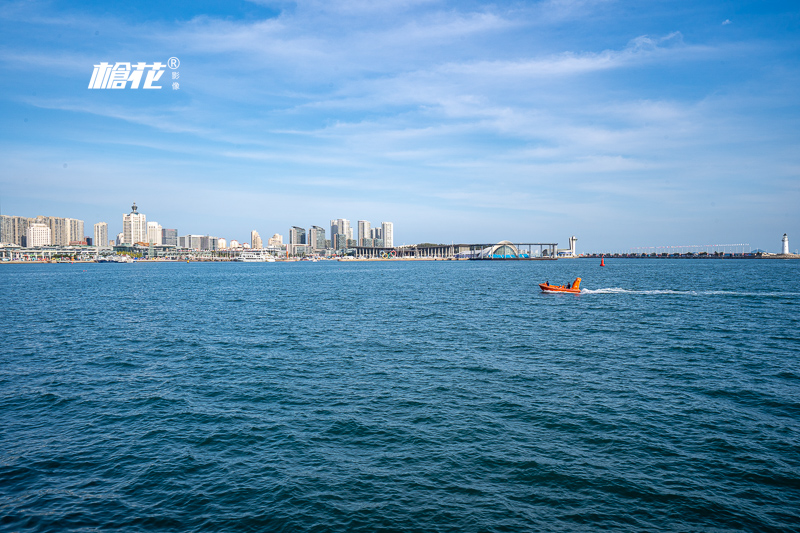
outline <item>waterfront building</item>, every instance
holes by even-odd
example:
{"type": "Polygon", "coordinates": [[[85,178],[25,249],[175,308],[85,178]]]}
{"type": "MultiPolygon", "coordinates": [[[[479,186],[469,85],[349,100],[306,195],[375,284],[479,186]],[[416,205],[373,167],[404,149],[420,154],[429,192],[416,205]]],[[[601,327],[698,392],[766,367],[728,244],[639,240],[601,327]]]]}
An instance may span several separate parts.
{"type": "Polygon", "coordinates": [[[162,245],[177,246],[178,242],[178,233],[177,229],[162,228],[162,245]]]}
{"type": "Polygon", "coordinates": [[[382,239],[382,228],[379,227],[371,229],[370,234],[370,238],[374,239],[372,240],[382,239]]]}
{"type": "Polygon", "coordinates": [[[283,239],[282,235],[275,233],[272,237],[268,239],[268,246],[271,247],[279,247],[283,245],[283,239]]]}
{"type": "Polygon", "coordinates": [[[306,244],[306,234],[305,229],[300,227],[292,226],[289,232],[289,244],[295,245],[296,244],[306,244]]]}
{"type": "Polygon", "coordinates": [[[67,219],[59,217],[38,216],[30,222],[49,226],[51,232],[50,241],[50,245],[65,246],[69,244],[69,226],[67,219]]]}
{"type": "Polygon", "coordinates": [[[23,247],[27,246],[27,231],[28,227],[34,220],[27,217],[2,215],[0,218],[0,242],[4,243],[13,244],[23,247]]]}
{"type": "Polygon", "coordinates": [[[123,214],[123,243],[132,244],[139,242],[147,242],[147,228],[146,217],[143,213],[138,213],[135,201],[132,206],[132,211],[128,214],[123,214]]]}
{"type": "Polygon", "coordinates": [[[225,238],[219,238],[218,241],[217,248],[221,250],[227,249],[227,242],[225,238]]]}
{"type": "Polygon", "coordinates": [[[65,218],[65,222],[67,230],[67,244],[80,244],[86,242],[84,232],[84,221],[70,218],[65,218]]]}
{"type": "Polygon", "coordinates": [[[237,249],[241,248],[241,246],[238,240],[234,239],[233,238],[230,242],[230,246],[229,244],[230,249],[237,249]]]}
{"type": "Polygon", "coordinates": [[[381,222],[381,233],[383,241],[383,246],[389,248],[394,247],[393,240],[393,222],[381,222]]]}
{"type": "Polygon", "coordinates": [[[156,222],[147,222],[147,243],[154,245],[162,245],[162,226],[156,222]]]}
{"type": "Polygon", "coordinates": [[[350,226],[350,221],[346,219],[336,219],[331,221],[331,237],[332,241],[336,241],[333,235],[340,234],[346,235],[346,238],[352,238],[352,230],[350,226]]]}
{"type": "Polygon", "coordinates": [[[371,239],[371,225],[369,221],[364,220],[360,220],[357,222],[358,228],[358,233],[357,240],[359,246],[366,246],[362,243],[367,239],[371,239]]]}
{"type": "Polygon", "coordinates": [[[312,250],[323,250],[327,248],[326,244],[327,242],[324,228],[317,226],[312,226],[309,230],[308,238],[307,240],[312,250]]]}
{"type": "Polygon", "coordinates": [[[118,233],[116,238],[115,240],[115,244],[113,245],[120,246],[124,241],[124,233],[118,233]]]}
{"type": "Polygon", "coordinates": [[[46,224],[39,222],[34,222],[27,227],[27,248],[34,248],[44,246],[48,246],[52,244],[51,237],[51,229],[46,224]]]}
{"type": "Polygon", "coordinates": [[[206,250],[213,251],[217,250],[218,238],[213,236],[204,235],[200,237],[200,250],[206,250]]]}
{"type": "Polygon", "coordinates": [[[344,250],[348,248],[348,235],[343,233],[337,233],[332,236],[333,240],[332,244],[334,249],[339,250],[344,250]]]}
{"type": "Polygon", "coordinates": [[[259,234],[256,230],[251,230],[251,249],[263,249],[263,242],[259,234]]]}
{"type": "Polygon", "coordinates": [[[99,222],[94,225],[94,241],[95,246],[103,246],[108,243],[108,224],[105,222],[99,222]]]}
{"type": "Polygon", "coordinates": [[[204,236],[198,235],[194,235],[190,234],[185,236],[180,236],[178,239],[178,246],[181,248],[186,248],[194,250],[201,250],[201,241],[204,236]]]}

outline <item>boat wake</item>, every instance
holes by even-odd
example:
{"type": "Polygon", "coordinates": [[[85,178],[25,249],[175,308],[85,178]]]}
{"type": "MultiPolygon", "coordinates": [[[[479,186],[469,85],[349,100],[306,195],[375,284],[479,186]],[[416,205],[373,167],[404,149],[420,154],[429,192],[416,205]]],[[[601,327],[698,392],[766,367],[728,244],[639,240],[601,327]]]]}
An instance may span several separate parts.
{"type": "Polygon", "coordinates": [[[589,289],[582,289],[580,294],[623,294],[646,295],[677,295],[700,296],[750,296],[767,297],[772,296],[793,297],[800,296],[800,293],[794,292],[781,292],[777,291],[767,292],[752,292],[708,290],[710,291],[682,290],[636,290],[613,287],[611,288],[589,289]]]}

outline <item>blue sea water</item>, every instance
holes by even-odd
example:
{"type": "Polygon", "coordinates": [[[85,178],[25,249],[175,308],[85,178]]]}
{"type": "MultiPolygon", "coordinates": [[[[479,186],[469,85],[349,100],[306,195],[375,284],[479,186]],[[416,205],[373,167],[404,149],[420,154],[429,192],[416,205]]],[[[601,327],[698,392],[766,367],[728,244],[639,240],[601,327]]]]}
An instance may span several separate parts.
{"type": "Polygon", "coordinates": [[[799,531],[800,519],[800,262],[773,260],[608,260],[603,269],[593,259],[546,262],[342,262],[251,264],[82,264],[0,265],[0,529],[7,531],[715,531],[799,531]],[[564,283],[581,275],[584,291],[578,295],[541,294],[538,282],[564,283]]]}

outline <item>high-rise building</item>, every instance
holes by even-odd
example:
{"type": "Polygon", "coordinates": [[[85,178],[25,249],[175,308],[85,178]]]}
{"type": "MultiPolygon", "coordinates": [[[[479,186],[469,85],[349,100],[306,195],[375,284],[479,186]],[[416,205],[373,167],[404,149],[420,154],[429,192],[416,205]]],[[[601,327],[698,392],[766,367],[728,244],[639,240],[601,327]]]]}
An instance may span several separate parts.
{"type": "Polygon", "coordinates": [[[108,224],[104,222],[99,222],[94,225],[94,241],[95,246],[105,246],[108,242],[108,224]]]}
{"type": "Polygon", "coordinates": [[[227,249],[227,240],[224,238],[219,238],[218,240],[217,249],[222,250],[227,249]]]}
{"type": "Polygon", "coordinates": [[[291,226],[289,233],[289,244],[306,244],[306,234],[305,229],[297,226],[291,226]]]}
{"type": "Polygon", "coordinates": [[[65,221],[67,228],[67,244],[74,243],[80,243],[85,242],[84,227],[84,221],[82,220],[67,218],[65,221]]]}
{"type": "Polygon", "coordinates": [[[117,236],[115,240],[115,245],[117,246],[121,245],[124,241],[124,233],[120,232],[122,233],[117,234],[117,236]]]}
{"type": "Polygon", "coordinates": [[[178,233],[177,229],[162,228],[162,239],[161,241],[162,245],[174,246],[178,246],[178,233]]]}
{"type": "Polygon", "coordinates": [[[129,244],[140,242],[147,243],[147,230],[146,215],[137,212],[137,207],[134,201],[131,213],[123,215],[123,242],[129,244]]]}
{"type": "Polygon", "coordinates": [[[51,230],[50,244],[60,246],[65,246],[69,244],[70,232],[70,225],[67,219],[59,217],[37,216],[36,219],[31,221],[33,223],[46,224],[51,230]]]}
{"type": "Polygon", "coordinates": [[[381,231],[383,243],[383,247],[389,248],[394,247],[393,240],[393,222],[381,222],[381,231]]]}
{"type": "Polygon", "coordinates": [[[317,226],[312,226],[309,230],[308,239],[308,243],[313,250],[322,250],[326,249],[327,245],[326,237],[324,228],[317,226]]]}
{"type": "MultiPolygon", "coordinates": [[[[194,250],[198,250],[205,249],[202,246],[202,240],[204,236],[198,235],[189,234],[185,236],[180,236],[178,239],[178,246],[181,248],[186,248],[194,250]]],[[[207,238],[209,236],[205,236],[207,238]]]]}
{"type": "Polygon", "coordinates": [[[357,224],[358,224],[358,235],[357,240],[359,246],[364,246],[364,239],[371,239],[370,228],[370,222],[365,220],[359,220],[357,224]]]}
{"type": "Polygon", "coordinates": [[[350,225],[350,221],[346,219],[337,219],[335,220],[331,220],[331,235],[333,240],[333,235],[338,234],[343,234],[347,236],[347,238],[353,238],[352,231],[350,225]]]}
{"type": "Polygon", "coordinates": [[[378,228],[373,228],[370,233],[371,233],[370,237],[374,240],[377,240],[382,239],[382,230],[379,226],[378,228]]]}
{"type": "Polygon", "coordinates": [[[147,222],[147,243],[154,245],[162,245],[162,226],[156,222],[147,222]]]}
{"type": "Polygon", "coordinates": [[[34,222],[27,227],[27,247],[31,248],[43,246],[47,246],[52,244],[51,237],[51,229],[45,223],[34,222]]]}
{"type": "Polygon", "coordinates": [[[28,217],[1,215],[0,218],[0,242],[19,245],[24,247],[27,246],[27,230],[30,224],[36,221],[28,217]]]}
{"type": "Polygon", "coordinates": [[[272,237],[268,239],[268,246],[271,247],[280,247],[283,243],[283,239],[282,235],[275,233],[272,237]]]}
{"type": "Polygon", "coordinates": [[[211,250],[209,251],[217,250],[218,242],[218,238],[213,236],[203,235],[205,236],[200,236],[200,250],[211,250]]]}
{"type": "Polygon", "coordinates": [[[251,249],[263,249],[263,242],[259,234],[256,230],[251,230],[251,249]]]}

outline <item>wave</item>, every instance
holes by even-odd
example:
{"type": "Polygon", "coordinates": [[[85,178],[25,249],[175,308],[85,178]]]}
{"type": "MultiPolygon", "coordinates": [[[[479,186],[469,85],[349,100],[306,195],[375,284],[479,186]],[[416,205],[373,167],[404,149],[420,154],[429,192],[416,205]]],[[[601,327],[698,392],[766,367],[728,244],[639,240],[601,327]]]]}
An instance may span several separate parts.
{"type": "Polygon", "coordinates": [[[765,292],[753,292],[712,290],[705,291],[691,290],[677,290],[665,289],[643,290],[628,289],[615,287],[610,288],[588,289],[582,289],[580,294],[625,294],[648,295],[678,295],[701,296],[738,296],[761,297],[795,297],[800,296],[799,292],[783,292],[779,291],[765,292]]]}

